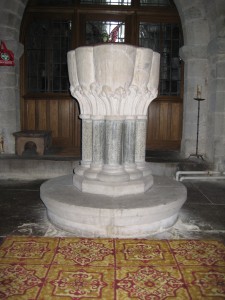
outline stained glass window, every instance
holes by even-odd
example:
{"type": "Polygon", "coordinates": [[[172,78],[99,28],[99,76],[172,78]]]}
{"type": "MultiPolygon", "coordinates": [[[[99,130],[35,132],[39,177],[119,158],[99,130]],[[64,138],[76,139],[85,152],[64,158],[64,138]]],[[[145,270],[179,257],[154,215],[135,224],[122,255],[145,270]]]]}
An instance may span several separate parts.
{"type": "Polygon", "coordinates": [[[86,44],[93,44],[107,42],[114,42],[123,43],[125,40],[125,23],[123,22],[107,21],[89,21],[87,22],[86,23],[86,44]]]}
{"type": "Polygon", "coordinates": [[[70,48],[71,38],[71,21],[42,20],[32,21],[34,22],[30,25],[25,41],[27,57],[27,88],[29,92],[63,92],[68,91],[69,86],[67,64],[67,53],[70,48]]]}

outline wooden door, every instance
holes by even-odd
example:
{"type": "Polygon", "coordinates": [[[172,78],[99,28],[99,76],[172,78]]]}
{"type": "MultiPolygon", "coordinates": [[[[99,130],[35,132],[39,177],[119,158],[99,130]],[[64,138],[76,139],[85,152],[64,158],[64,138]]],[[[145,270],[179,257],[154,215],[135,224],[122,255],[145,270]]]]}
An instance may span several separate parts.
{"type": "Polygon", "coordinates": [[[166,100],[162,101],[158,100],[154,100],[150,105],[148,111],[148,118],[147,133],[146,146],[147,150],[180,150],[180,144],[182,132],[182,101],[166,100]]]}

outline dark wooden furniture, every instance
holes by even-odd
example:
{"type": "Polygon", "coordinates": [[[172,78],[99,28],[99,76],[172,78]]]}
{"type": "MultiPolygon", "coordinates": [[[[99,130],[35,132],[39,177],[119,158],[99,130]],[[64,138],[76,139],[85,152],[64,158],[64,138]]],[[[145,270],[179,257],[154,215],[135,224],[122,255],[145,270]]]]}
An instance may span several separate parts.
{"type": "Polygon", "coordinates": [[[44,155],[45,151],[51,146],[51,131],[37,130],[39,131],[29,130],[24,130],[26,131],[21,131],[13,133],[15,137],[15,141],[16,153],[18,155],[22,155],[25,150],[27,144],[31,143],[35,145],[37,155],[44,155]]]}

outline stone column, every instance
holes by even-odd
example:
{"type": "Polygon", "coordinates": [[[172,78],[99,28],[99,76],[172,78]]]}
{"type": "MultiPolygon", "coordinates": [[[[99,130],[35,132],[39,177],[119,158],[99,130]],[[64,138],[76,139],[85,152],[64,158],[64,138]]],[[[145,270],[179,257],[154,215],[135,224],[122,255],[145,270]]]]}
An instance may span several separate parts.
{"type": "Polygon", "coordinates": [[[101,171],[104,164],[104,160],[105,154],[104,156],[105,140],[105,121],[103,117],[101,116],[92,116],[92,139],[88,142],[92,142],[92,161],[89,169],[85,171],[85,178],[94,179],[96,179],[99,172],[101,171]]]}
{"type": "Polygon", "coordinates": [[[136,122],[136,128],[135,147],[135,163],[139,165],[137,166],[140,166],[145,163],[145,153],[146,141],[147,123],[147,117],[143,116],[138,116],[136,122]]]}
{"type": "Polygon", "coordinates": [[[124,171],[124,167],[122,166],[123,136],[123,130],[124,122],[122,117],[107,117],[105,123],[105,158],[103,170],[98,177],[101,181],[107,181],[111,182],[116,181],[116,182],[129,180],[129,175],[124,171]]]}
{"type": "Polygon", "coordinates": [[[135,121],[136,117],[132,116],[131,117],[127,117],[124,123],[124,129],[123,148],[123,162],[125,166],[130,166],[135,165],[135,143],[136,127],[136,123],[135,121]]]}
{"type": "Polygon", "coordinates": [[[201,86],[202,91],[201,98],[207,99],[206,101],[201,102],[200,107],[199,134],[199,139],[198,148],[200,155],[205,155],[206,151],[206,142],[213,136],[212,132],[207,132],[206,122],[208,102],[207,92],[208,78],[208,63],[207,50],[206,46],[200,44],[198,45],[186,45],[179,49],[180,57],[184,60],[185,64],[184,74],[185,86],[183,104],[183,123],[181,147],[181,152],[183,156],[188,158],[190,154],[195,153],[196,147],[197,116],[198,112],[198,102],[192,99],[196,97],[197,91],[197,86],[201,86]]]}
{"type": "Polygon", "coordinates": [[[93,148],[92,165],[97,167],[102,167],[104,163],[104,158],[105,138],[105,122],[103,118],[101,117],[94,116],[92,117],[93,121],[93,148]]]}
{"type": "Polygon", "coordinates": [[[225,43],[225,36],[223,39],[218,37],[211,41],[208,47],[208,54],[210,66],[210,76],[208,82],[208,96],[206,100],[208,103],[208,117],[206,146],[206,154],[207,158],[214,162],[215,170],[221,172],[225,172],[225,106],[225,43]],[[219,52],[217,51],[219,48],[219,52]]]}
{"type": "Polygon", "coordinates": [[[105,164],[114,166],[117,165],[121,165],[122,161],[122,143],[123,123],[123,119],[117,118],[116,119],[112,118],[107,118],[106,121],[106,131],[105,152],[105,164]]]}
{"type": "MultiPolygon", "coordinates": [[[[0,70],[0,128],[0,135],[2,136],[4,143],[4,149],[5,153],[15,153],[15,139],[13,133],[20,130],[20,115],[19,98],[20,100],[19,91],[18,79],[19,73],[19,59],[23,52],[23,46],[15,39],[9,39],[4,33],[5,29],[1,28],[1,37],[6,43],[7,48],[13,51],[15,60],[15,66],[1,67],[0,70]]],[[[16,23],[13,21],[14,15],[11,13],[12,16],[9,18],[12,23],[6,28],[9,29],[12,31],[17,29],[11,24],[15,25],[19,20],[15,14],[15,17],[18,19],[16,23]]],[[[7,11],[1,14],[7,19],[7,11]]],[[[13,8],[13,4],[11,3],[11,4],[13,8]]],[[[4,6],[6,6],[6,2],[4,6]]]]}
{"type": "Polygon", "coordinates": [[[136,117],[132,116],[127,116],[125,122],[124,120],[124,125],[123,146],[123,163],[125,171],[130,174],[129,175],[131,180],[134,180],[142,178],[142,172],[139,171],[135,162],[135,152],[136,132],[136,117]]]}
{"type": "Polygon", "coordinates": [[[90,115],[80,115],[80,117],[82,120],[82,155],[81,166],[80,166],[75,169],[75,173],[79,175],[83,175],[84,172],[88,167],[89,169],[92,161],[92,121],[90,117],[90,115]]]}
{"type": "Polygon", "coordinates": [[[146,140],[147,128],[147,117],[145,116],[137,116],[136,127],[135,147],[135,162],[137,166],[137,168],[143,171],[144,175],[152,174],[151,173],[150,169],[147,165],[145,161],[146,140]]]}

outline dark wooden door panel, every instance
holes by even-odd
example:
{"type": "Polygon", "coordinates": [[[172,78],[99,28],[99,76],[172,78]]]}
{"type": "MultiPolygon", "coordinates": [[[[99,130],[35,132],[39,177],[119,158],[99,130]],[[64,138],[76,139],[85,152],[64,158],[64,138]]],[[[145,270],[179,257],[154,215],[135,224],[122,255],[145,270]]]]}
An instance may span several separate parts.
{"type": "Polygon", "coordinates": [[[182,103],[169,100],[167,101],[160,101],[156,100],[151,103],[148,112],[148,119],[147,132],[146,147],[149,151],[151,149],[168,150],[179,150],[180,146],[182,130],[182,103]]]}
{"type": "Polygon", "coordinates": [[[22,103],[24,103],[23,130],[52,130],[52,141],[53,147],[59,147],[63,153],[67,152],[73,154],[74,152],[77,156],[80,152],[80,125],[79,112],[78,105],[76,101],[72,99],[27,99],[22,103]]]}
{"type": "MultiPolygon", "coordinates": [[[[49,100],[31,99],[24,101],[24,130],[52,130],[53,146],[59,147],[64,154],[69,153],[76,153],[77,156],[80,153],[81,139],[81,121],[79,118],[79,108],[77,102],[72,99],[49,100]]],[[[182,102],[166,101],[156,101],[151,102],[148,112],[148,117],[147,134],[146,147],[149,151],[151,149],[166,150],[179,150],[180,146],[182,130],[182,102]]]]}

